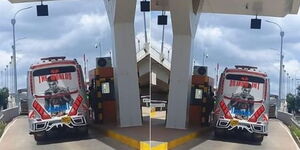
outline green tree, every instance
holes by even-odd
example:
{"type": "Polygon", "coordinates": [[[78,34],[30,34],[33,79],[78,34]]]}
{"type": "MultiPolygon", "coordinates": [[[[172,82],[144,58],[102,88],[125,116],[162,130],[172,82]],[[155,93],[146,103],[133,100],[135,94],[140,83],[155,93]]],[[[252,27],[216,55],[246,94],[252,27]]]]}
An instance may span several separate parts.
{"type": "Polygon", "coordinates": [[[295,103],[296,100],[294,95],[290,93],[289,93],[286,98],[287,104],[287,108],[289,113],[291,113],[296,110],[295,103]]]}
{"type": "Polygon", "coordinates": [[[295,111],[298,112],[300,112],[297,110],[300,110],[300,86],[298,86],[297,89],[297,94],[295,98],[295,111]]]}
{"type": "Polygon", "coordinates": [[[0,106],[4,107],[2,108],[4,109],[8,108],[7,107],[8,102],[9,92],[8,88],[5,87],[5,88],[0,89],[0,106]]]}
{"type": "Polygon", "coordinates": [[[300,107],[300,86],[298,86],[297,89],[297,91],[296,95],[294,95],[290,93],[287,96],[286,101],[287,99],[287,104],[288,112],[290,112],[290,113],[294,111],[297,113],[299,113],[300,107]]]}

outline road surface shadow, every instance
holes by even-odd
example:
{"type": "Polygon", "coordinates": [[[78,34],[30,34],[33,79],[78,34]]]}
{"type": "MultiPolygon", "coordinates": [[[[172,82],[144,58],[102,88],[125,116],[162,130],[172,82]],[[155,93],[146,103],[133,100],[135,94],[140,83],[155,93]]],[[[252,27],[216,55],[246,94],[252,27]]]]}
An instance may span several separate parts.
{"type": "Polygon", "coordinates": [[[174,148],[174,150],[186,150],[191,149],[201,144],[206,142],[207,141],[211,139],[211,132],[204,132],[204,133],[199,136],[201,137],[197,137],[197,138],[193,140],[183,144],[184,145],[180,145],[179,147],[174,148]]]}
{"type": "Polygon", "coordinates": [[[212,131],[211,140],[218,141],[220,141],[234,143],[244,144],[251,145],[258,145],[258,146],[262,144],[259,142],[254,141],[253,138],[253,137],[245,135],[238,134],[234,133],[227,134],[223,137],[215,137],[213,132],[212,131]]]}
{"type": "MultiPolygon", "coordinates": [[[[234,143],[243,144],[259,146],[261,144],[253,141],[244,136],[243,137],[239,135],[228,135],[221,138],[217,138],[214,136],[214,132],[207,132],[207,133],[200,135],[201,136],[197,138],[192,141],[186,143],[181,146],[173,149],[176,150],[185,150],[194,148],[208,141],[218,141],[230,143],[234,143]]],[[[221,147],[220,149],[222,149],[221,147]]]]}
{"type": "Polygon", "coordinates": [[[44,140],[42,141],[36,142],[37,145],[42,145],[57,144],[67,142],[73,142],[87,140],[98,140],[98,141],[107,145],[113,148],[114,149],[122,149],[126,150],[131,148],[124,147],[124,144],[114,140],[108,140],[104,133],[98,130],[92,129],[94,128],[89,128],[89,134],[87,135],[82,135],[78,133],[70,132],[60,132],[58,133],[56,132],[49,136],[44,140]]]}
{"type": "Polygon", "coordinates": [[[75,134],[73,133],[63,132],[57,133],[59,132],[55,132],[50,135],[47,135],[45,139],[41,141],[39,141],[38,140],[37,145],[42,145],[55,144],[67,142],[72,142],[76,141],[92,139],[94,138],[92,134],[85,135],[81,135],[76,133],[75,134]]]}

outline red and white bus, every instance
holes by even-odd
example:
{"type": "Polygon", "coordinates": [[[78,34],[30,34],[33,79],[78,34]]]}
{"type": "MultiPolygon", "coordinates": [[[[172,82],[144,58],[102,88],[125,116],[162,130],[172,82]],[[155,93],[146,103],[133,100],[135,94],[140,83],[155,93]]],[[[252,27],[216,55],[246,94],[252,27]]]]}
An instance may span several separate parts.
{"type": "Polygon", "coordinates": [[[86,98],[86,92],[81,67],[76,60],[65,60],[65,57],[50,57],[48,58],[42,58],[40,63],[31,65],[28,74],[28,99],[29,111],[28,115],[29,121],[29,132],[35,136],[36,142],[45,139],[50,131],[57,130],[66,131],[65,129],[77,130],[84,134],[88,133],[87,123],[88,112],[88,101],[86,98]]]}
{"type": "Polygon", "coordinates": [[[223,73],[221,74],[219,86],[216,99],[217,101],[214,112],[214,118],[215,136],[219,137],[223,137],[226,133],[230,132],[239,133],[245,133],[253,137],[255,141],[259,142],[263,142],[263,137],[268,134],[268,121],[269,99],[269,81],[267,74],[257,71],[257,67],[246,66],[237,66],[233,69],[225,69],[223,73]]]}

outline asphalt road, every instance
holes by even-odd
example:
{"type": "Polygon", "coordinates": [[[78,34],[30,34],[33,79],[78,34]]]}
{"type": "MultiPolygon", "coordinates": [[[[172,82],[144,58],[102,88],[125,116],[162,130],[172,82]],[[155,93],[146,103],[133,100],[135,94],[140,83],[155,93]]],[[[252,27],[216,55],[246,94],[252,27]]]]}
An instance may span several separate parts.
{"type": "Polygon", "coordinates": [[[116,149],[124,150],[128,150],[133,149],[117,141],[110,138],[106,137],[97,131],[95,130],[90,130],[89,133],[90,133],[88,137],[72,136],[68,135],[61,137],[56,137],[41,143],[38,143],[35,141],[33,136],[28,134],[28,124],[27,117],[23,116],[20,116],[9,124],[6,129],[7,130],[4,134],[0,140],[0,150],[111,150],[116,149]]]}
{"type": "Polygon", "coordinates": [[[223,139],[218,139],[214,138],[213,133],[214,132],[210,132],[205,135],[200,136],[200,137],[185,144],[176,148],[175,150],[185,150],[189,149],[196,150],[299,150],[296,144],[293,140],[289,132],[289,130],[281,121],[277,120],[272,120],[271,118],[269,126],[269,135],[264,137],[264,141],[260,144],[252,142],[245,138],[243,139],[237,136],[233,137],[227,137],[223,139]]]}
{"type": "MultiPolygon", "coordinates": [[[[27,119],[24,115],[14,120],[7,126],[6,131],[0,140],[0,150],[50,150],[59,149],[70,150],[68,149],[77,150],[109,150],[116,149],[124,150],[128,150],[133,149],[117,141],[107,137],[95,130],[91,129],[89,136],[84,138],[77,136],[64,136],[60,138],[53,138],[42,143],[38,143],[34,140],[33,136],[28,134],[28,124],[27,119]]],[[[259,150],[299,150],[296,144],[293,140],[286,126],[281,122],[277,120],[270,120],[269,129],[269,135],[265,137],[263,142],[260,144],[248,141],[247,139],[242,139],[239,137],[227,137],[223,139],[217,139],[213,137],[213,132],[210,132],[200,136],[200,137],[174,149],[176,150],[186,150],[190,149],[195,150],[259,150]]]]}

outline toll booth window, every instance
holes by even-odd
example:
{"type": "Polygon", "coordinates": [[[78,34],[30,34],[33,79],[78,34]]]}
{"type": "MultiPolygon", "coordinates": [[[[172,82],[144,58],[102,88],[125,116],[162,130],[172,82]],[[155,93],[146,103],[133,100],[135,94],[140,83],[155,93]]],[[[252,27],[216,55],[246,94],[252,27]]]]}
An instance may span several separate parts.
{"type": "Polygon", "coordinates": [[[195,99],[202,99],[203,95],[203,90],[201,89],[195,89],[195,99]]]}
{"type": "Polygon", "coordinates": [[[106,94],[110,93],[110,87],[109,82],[105,82],[101,84],[102,92],[104,94],[106,94]]]}

